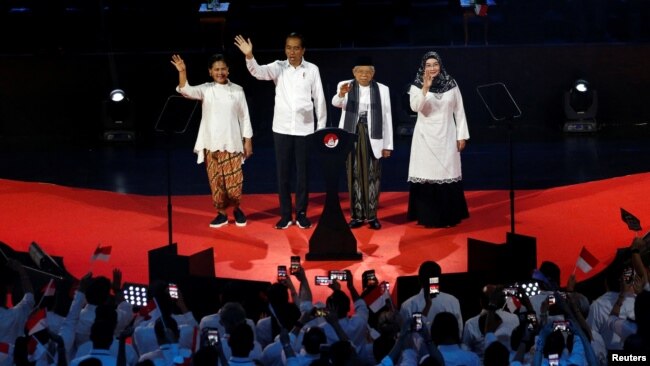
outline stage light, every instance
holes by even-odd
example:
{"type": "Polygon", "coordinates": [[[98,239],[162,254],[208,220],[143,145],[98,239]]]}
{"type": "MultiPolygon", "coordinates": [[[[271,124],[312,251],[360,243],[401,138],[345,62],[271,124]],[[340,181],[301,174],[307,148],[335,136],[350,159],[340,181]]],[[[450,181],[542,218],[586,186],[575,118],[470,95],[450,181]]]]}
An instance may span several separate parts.
{"type": "Polygon", "coordinates": [[[114,89],[110,94],[110,100],[112,100],[114,102],[120,102],[126,98],[126,95],[124,91],[120,89],[114,89]]]}
{"type": "Polygon", "coordinates": [[[122,89],[115,89],[111,91],[107,100],[103,101],[102,114],[104,129],[103,139],[107,141],[130,141],[135,139],[134,122],[134,106],[133,102],[122,89]]]}
{"type": "Polygon", "coordinates": [[[597,92],[593,89],[588,81],[584,79],[577,79],[569,90],[564,93],[564,107],[566,120],[564,124],[564,132],[595,132],[598,128],[596,118],[598,103],[597,92]]]}
{"type": "Polygon", "coordinates": [[[147,285],[134,283],[124,283],[122,291],[125,301],[134,306],[144,307],[147,306],[148,301],[147,298],[147,285]]]}

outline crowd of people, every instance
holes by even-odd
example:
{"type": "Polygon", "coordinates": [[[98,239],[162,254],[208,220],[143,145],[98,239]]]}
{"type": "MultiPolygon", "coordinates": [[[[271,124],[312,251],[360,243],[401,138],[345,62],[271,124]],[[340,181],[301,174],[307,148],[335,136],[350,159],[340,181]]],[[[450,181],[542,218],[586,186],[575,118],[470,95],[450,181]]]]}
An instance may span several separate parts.
{"type": "MultiPolygon", "coordinates": [[[[428,227],[450,228],[469,216],[463,190],[460,153],[465,147],[469,134],[461,92],[455,79],[448,74],[437,52],[426,52],[409,91],[411,109],[418,114],[413,137],[408,180],[411,184],[408,219],[428,227]]],[[[294,224],[303,229],[313,226],[306,212],[309,200],[310,136],[327,126],[327,107],[319,66],[305,60],[305,47],[302,35],[293,32],[285,38],[285,59],[261,65],[254,56],[252,39],[237,35],[234,43],[244,56],[247,69],[255,79],[275,82],[275,95],[272,125],[280,216],[274,228],[285,229],[294,224]]],[[[209,60],[208,71],[211,81],[196,85],[188,83],[185,61],[178,55],[172,55],[172,62],[179,74],[177,91],[185,97],[202,101],[202,116],[194,151],[198,156],[197,163],[205,162],[214,205],[218,213],[209,226],[217,229],[229,223],[227,209],[231,207],[236,225],[244,227],[248,221],[240,206],[244,181],[242,167],[244,160],[252,156],[252,128],[243,88],[229,80],[229,64],[223,55],[215,55],[209,60]]],[[[338,127],[355,136],[346,162],[350,205],[349,227],[355,229],[366,224],[376,231],[382,228],[378,215],[382,160],[390,157],[393,150],[393,124],[389,86],[375,81],[375,65],[368,56],[355,59],[352,70],[354,78],[339,82],[330,104],[342,110],[338,127]]]]}
{"type": "Polygon", "coordinates": [[[1,263],[0,362],[1,366],[90,365],[151,366],[184,365],[411,365],[607,365],[610,355],[627,355],[641,362],[650,348],[650,287],[646,260],[650,247],[645,239],[636,237],[625,251],[625,258],[606,267],[605,291],[592,300],[578,292],[574,275],[562,286],[559,266],[546,260],[530,275],[541,290],[531,293],[514,283],[485,283],[476,297],[482,308],[477,314],[462,314],[459,300],[442,280],[442,269],[436,262],[427,260],[421,263],[417,276],[420,290],[400,303],[394,302],[386,282],[376,278],[373,271],[365,272],[361,281],[357,281],[349,269],[329,281],[330,292],[324,303],[315,300],[304,269],[300,266],[270,285],[259,297],[261,313],[251,314],[233,294],[222,293],[215,313],[198,316],[185,303],[182,288],[170,289],[168,284],[158,281],[149,284],[147,305],[138,306],[124,298],[122,273],[116,269],[112,279],[88,273],[78,280],[69,275],[49,283],[42,291],[36,291],[24,264],[10,257],[1,263]]]}

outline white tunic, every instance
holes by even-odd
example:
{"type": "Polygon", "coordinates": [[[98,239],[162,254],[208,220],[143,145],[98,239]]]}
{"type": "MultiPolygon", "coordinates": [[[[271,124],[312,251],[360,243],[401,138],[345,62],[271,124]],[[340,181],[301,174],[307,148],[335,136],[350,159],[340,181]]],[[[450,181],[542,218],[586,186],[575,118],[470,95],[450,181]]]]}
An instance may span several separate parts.
{"type": "Polygon", "coordinates": [[[457,140],[465,140],[469,139],[468,127],[461,94],[459,88],[455,87],[441,94],[429,92],[424,96],[421,89],[411,84],[410,91],[410,108],[418,113],[412,139],[408,178],[408,182],[421,183],[450,183],[462,180],[460,153],[457,148],[457,140]]]}
{"type": "Polygon", "coordinates": [[[243,138],[251,138],[253,135],[248,108],[244,92],[242,87],[229,81],[226,85],[213,82],[209,82],[196,86],[192,86],[188,83],[178,90],[185,97],[202,101],[202,117],[194,149],[197,156],[197,163],[202,163],[204,159],[203,149],[213,152],[218,151],[234,153],[243,152],[243,138]]]}

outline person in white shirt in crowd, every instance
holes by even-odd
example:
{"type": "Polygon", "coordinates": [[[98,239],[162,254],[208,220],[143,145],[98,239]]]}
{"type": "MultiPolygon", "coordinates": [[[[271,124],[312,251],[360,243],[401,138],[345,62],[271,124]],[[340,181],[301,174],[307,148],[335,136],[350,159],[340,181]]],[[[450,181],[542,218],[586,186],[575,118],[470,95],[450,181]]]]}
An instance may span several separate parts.
{"type": "MultiPolygon", "coordinates": [[[[101,305],[96,308],[96,314],[95,323],[99,320],[105,320],[113,323],[117,323],[117,314],[114,307],[106,305],[101,305]]],[[[91,340],[80,345],[76,350],[74,358],[76,359],[87,356],[92,357],[94,347],[92,339],[92,327],[91,330],[91,340]]],[[[138,362],[139,356],[132,344],[125,344],[124,347],[126,365],[133,366],[138,362]]],[[[119,341],[118,337],[113,336],[113,340],[108,349],[111,355],[117,358],[119,347],[119,341]]]]}
{"type": "Polygon", "coordinates": [[[486,326],[488,314],[491,310],[499,323],[494,333],[499,342],[509,348],[511,335],[514,329],[518,327],[520,322],[518,316],[505,310],[506,299],[503,286],[491,285],[483,286],[480,296],[481,312],[475,316],[467,320],[464,325],[462,340],[462,347],[467,350],[474,352],[482,358],[485,350],[488,345],[485,342],[486,326]]]}
{"type": "Polygon", "coordinates": [[[436,315],[431,326],[431,338],[434,343],[438,345],[438,349],[441,353],[444,360],[445,366],[454,366],[458,365],[471,366],[477,366],[481,365],[481,361],[479,357],[476,353],[462,349],[460,343],[458,324],[455,315],[449,312],[444,311],[437,314],[436,315]]]}
{"type": "Polygon", "coordinates": [[[275,149],[281,219],[274,226],[278,229],[285,229],[293,224],[292,212],[293,210],[290,179],[295,166],[296,183],[295,188],[295,222],[301,228],[311,228],[311,222],[307,216],[308,199],[309,189],[308,185],[309,163],[309,137],[315,130],[315,123],[318,130],[327,126],[327,108],[322,83],[318,66],[304,59],[305,47],[303,36],[297,33],[291,33],[286,37],[284,50],[287,58],[263,65],[259,65],[253,54],[253,43],[239,34],[235,38],[235,44],[245,56],[247,68],[252,76],[259,80],[271,80],[276,84],[274,112],[272,127],[275,149]]]}
{"type": "Polygon", "coordinates": [[[246,98],[242,87],[229,80],[229,65],[227,59],[221,54],[210,56],[208,71],[212,81],[195,86],[189,84],[184,60],[178,55],[173,55],[171,61],[179,73],[179,83],[177,89],[184,97],[202,101],[202,116],[194,148],[198,164],[205,162],[213,203],[219,214],[210,222],[210,227],[217,228],[228,224],[227,208],[232,207],[236,226],[246,226],[247,219],[240,206],[244,178],[241,164],[253,155],[252,139],[253,133],[246,98]]]}
{"type": "MultiPolygon", "coordinates": [[[[33,287],[30,279],[23,265],[17,260],[10,258],[1,266],[0,271],[0,343],[7,344],[8,351],[14,344],[16,338],[23,335],[26,322],[35,305],[35,301],[33,287]],[[18,303],[12,304],[7,304],[9,290],[12,288],[13,282],[18,282],[24,294],[18,303]]],[[[0,357],[5,358],[1,365],[11,365],[13,356],[10,352],[0,352],[0,357]]]]}
{"type": "Polygon", "coordinates": [[[140,355],[156,350],[159,346],[156,342],[154,326],[155,327],[156,320],[162,316],[169,316],[173,318],[178,325],[180,333],[179,342],[182,347],[190,349],[198,342],[199,335],[197,322],[192,312],[187,306],[184,299],[182,288],[178,287],[178,299],[172,299],[169,293],[168,283],[159,280],[155,280],[149,285],[148,298],[148,306],[139,312],[134,320],[133,344],[140,355]]]}
{"type": "Polygon", "coordinates": [[[458,324],[459,338],[462,336],[463,322],[459,300],[454,296],[439,290],[441,272],[441,267],[435,261],[425,261],[419,266],[418,277],[418,281],[421,287],[420,291],[403,302],[400,307],[400,313],[403,319],[411,319],[413,313],[418,312],[422,313],[427,326],[431,325],[436,315],[441,312],[449,312],[456,317],[458,324]]]}
{"type": "Polygon", "coordinates": [[[117,364],[117,355],[113,353],[110,349],[115,339],[114,334],[116,323],[116,315],[112,320],[107,317],[96,319],[91,327],[90,341],[92,342],[92,349],[86,354],[73,359],[70,362],[70,366],[78,366],[79,363],[89,358],[98,358],[101,362],[102,366],[112,366],[117,364]]]}
{"type": "Polygon", "coordinates": [[[634,320],[635,314],[635,293],[626,294],[620,292],[622,282],[628,281],[626,273],[630,274],[632,268],[620,262],[614,262],[606,271],[606,292],[591,302],[587,322],[593,331],[601,334],[605,343],[605,347],[609,350],[623,350],[624,340],[612,330],[614,329],[608,325],[608,320],[616,304],[617,306],[616,313],[619,318],[625,319],[629,318],[634,320]]]}
{"type": "Polygon", "coordinates": [[[75,348],[89,340],[90,329],[95,319],[95,310],[99,305],[108,304],[112,304],[116,306],[117,316],[117,323],[114,335],[118,335],[131,321],[133,317],[133,310],[132,305],[125,301],[123,295],[121,287],[122,275],[121,270],[114,268],[112,281],[106,277],[102,276],[93,277],[92,281],[86,290],[85,294],[87,303],[81,311],[80,317],[76,327],[75,348]],[[110,296],[113,289],[114,297],[110,296]]]}
{"type": "Polygon", "coordinates": [[[176,322],[172,316],[163,315],[156,320],[154,325],[155,339],[158,345],[157,349],[140,355],[139,362],[148,360],[153,361],[155,366],[171,366],[185,363],[191,358],[192,350],[181,346],[179,343],[180,331],[176,322]]]}
{"type": "MultiPolygon", "coordinates": [[[[230,331],[236,326],[242,323],[247,324],[252,330],[255,327],[254,322],[250,319],[246,317],[246,312],[241,303],[233,301],[228,301],[220,308],[218,313],[205,316],[201,320],[199,327],[202,333],[209,329],[218,329],[219,334],[222,341],[222,352],[225,358],[229,359],[232,354],[228,341],[230,335],[230,331]]],[[[253,348],[251,349],[249,357],[252,359],[261,359],[263,349],[259,343],[254,339],[253,348]]],[[[254,331],[253,338],[255,338],[254,331]]]]}
{"type": "MultiPolygon", "coordinates": [[[[280,323],[285,324],[284,317],[297,311],[296,320],[302,312],[299,307],[304,306],[307,311],[311,309],[312,296],[310,286],[303,267],[299,266],[285,279],[279,279],[277,283],[272,284],[266,295],[269,301],[268,306],[272,307],[276,316],[280,318],[280,323]],[[297,292],[290,276],[295,276],[300,283],[299,288],[297,292]],[[291,300],[289,297],[289,292],[291,295],[291,300]]],[[[280,329],[278,322],[274,320],[270,310],[268,315],[259,319],[255,327],[255,331],[256,339],[263,348],[274,342],[279,342],[278,336],[280,329]]],[[[292,324],[287,324],[287,326],[292,326],[292,324]]]]}
{"type": "MultiPolygon", "coordinates": [[[[649,309],[642,306],[644,303],[647,304],[647,293],[650,289],[647,270],[641,258],[640,251],[646,244],[642,238],[635,238],[630,247],[631,261],[630,273],[623,276],[620,281],[620,290],[619,295],[610,312],[609,318],[607,320],[607,329],[623,343],[623,350],[625,347],[627,338],[634,335],[640,335],[646,338],[637,340],[636,342],[643,341],[648,343],[647,334],[643,333],[647,332],[648,316],[649,309]],[[634,298],[634,317],[625,316],[621,316],[621,308],[627,297],[634,298]],[[641,299],[641,304],[636,303],[641,299]]],[[[627,348],[637,348],[630,343],[627,348]]]]}
{"type": "Polygon", "coordinates": [[[366,346],[369,334],[368,325],[369,310],[365,301],[361,298],[354,285],[354,279],[350,270],[345,270],[347,278],[345,282],[346,287],[350,296],[341,290],[341,284],[338,280],[334,280],[330,286],[332,293],[326,298],[326,308],[322,315],[316,317],[311,321],[305,324],[305,329],[315,326],[323,327],[329,344],[332,344],[342,338],[337,334],[342,331],[354,346],[357,352],[366,346]],[[330,314],[335,320],[335,325],[330,324],[330,320],[326,319],[326,314],[330,314]],[[351,309],[351,301],[354,306],[354,312],[350,315],[351,309]],[[340,330],[335,329],[340,325],[340,330]]]}

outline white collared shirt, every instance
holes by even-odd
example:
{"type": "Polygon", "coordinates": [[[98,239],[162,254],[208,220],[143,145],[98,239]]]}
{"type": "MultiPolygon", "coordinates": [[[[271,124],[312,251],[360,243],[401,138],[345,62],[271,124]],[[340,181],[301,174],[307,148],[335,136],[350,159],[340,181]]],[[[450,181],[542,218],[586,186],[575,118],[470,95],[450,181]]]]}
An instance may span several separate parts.
{"type": "Polygon", "coordinates": [[[247,67],[252,76],[259,80],[271,80],[276,84],[275,95],[275,103],[272,129],[275,133],[298,136],[305,136],[314,132],[314,111],[316,116],[317,130],[326,127],[327,117],[327,108],[319,70],[317,66],[303,59],[298,67],[291,66],[287,60],[278,60],[262,66],[254,59],[246,59],[247,67]]]}

